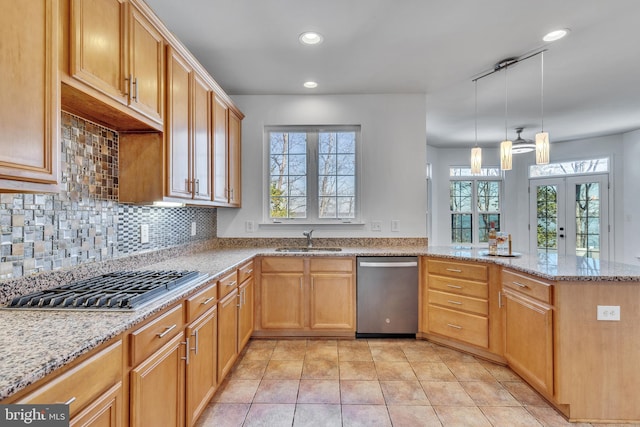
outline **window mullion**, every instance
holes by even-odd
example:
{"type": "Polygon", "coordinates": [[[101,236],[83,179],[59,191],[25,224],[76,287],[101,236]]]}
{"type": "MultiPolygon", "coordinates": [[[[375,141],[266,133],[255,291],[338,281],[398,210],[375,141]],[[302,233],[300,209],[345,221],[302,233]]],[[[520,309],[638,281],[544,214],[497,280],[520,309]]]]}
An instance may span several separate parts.
{"type": "Polygon", "coordinates": [[[307,195],[308,215],[308,219],[315,221],[318,219],[318,211],[319,207],[318,202],[318,141],[318,131],[313,132],[308,132],[307,135],[308,144],[307,151],[307,195]]]}

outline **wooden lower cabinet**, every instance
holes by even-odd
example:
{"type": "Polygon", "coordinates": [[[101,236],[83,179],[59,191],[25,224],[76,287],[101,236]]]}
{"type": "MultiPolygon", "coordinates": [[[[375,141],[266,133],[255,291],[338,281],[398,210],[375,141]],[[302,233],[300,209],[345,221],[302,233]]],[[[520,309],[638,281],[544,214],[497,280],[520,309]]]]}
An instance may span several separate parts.
{"type": "Polygon", "coordinates": [[[310,323],[309,325],[311,329],[337,329],[354,330],[355,326],[355,287],[353,274],[347,273],[311,273],[310,278],[310,323]]]}
{"type": "Polygon", "coordinates": [[[227,294],[225,297],[218,302],[218,345],[217,368],[218,382],[222,381],[230,371],[237,357],[238,353],[238,294],[236,289],[227,294]]]}
{"type": "Polygon", "coordinates": [[[255,281],[252,275],[241,283],[238,289],[239,306],[238,315],[238,352],[239,354],[248,342],[252,334],[254,322],[254,297],[255,281]]]}
{"type": "Polygon", "coordinates": [[[135,427],[158,426],[184,426],[184,413],[185,347],[183,343],[184,336],[181,332],[130,372],[130,425],[135,427]]]}
{"type": "Polygon", "coordinates": [[[533,300],[505,290],[503,299],[504,305],[505,327],[505,356],[511,368],[525,379],[536,389],[547,396],[553,396],[554,391],[553,346],[553,311],[551,307],[533,300]]]}
{"type": "Polygon", "coordinates": [[[122,414],[123,410],[122,393],[122,383],[119,382],[98,398],[94,402],[75,417],[70,420],[70,427],[118,427],[122,426],[122,414]]]}
{"type": "Polygon", "coordinates": [[[256,336],[282,335],[303,336],[354,336],[355,332],[356,307],[355,296],[355,257],[293,257],[265,257],[260,260],[260,271],[257,302],[256,336]]]}
{"type": "Polygon", "coordinates": [[[218,324],[217,313],[217,307],[215,306],[186,328],[187,349],[189,353],[186,368],[186,420],[187,426],[194,425],[198,418],[217,389],[217,368],[216,364],[217,350],[217,328],[218,324]]]}

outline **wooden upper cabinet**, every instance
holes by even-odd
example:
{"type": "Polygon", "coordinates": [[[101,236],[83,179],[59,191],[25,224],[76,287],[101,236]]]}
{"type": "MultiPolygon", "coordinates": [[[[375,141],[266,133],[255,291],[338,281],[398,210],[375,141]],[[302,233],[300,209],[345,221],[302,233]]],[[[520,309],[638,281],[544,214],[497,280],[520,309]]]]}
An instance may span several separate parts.
{"type": "Polygon", "coordinates": [[[160,33],[144,16],[134,5],[130,3],[129,44],[129,73],[128,78],[130,83],[129,96],[129,105],[135,110],[153,120],[162,123],[164,114],[164,94],[163,90],[164,78],[164,39],[160,33]]]}
{"type": "Polygon", "coordinates": [[[167,140],[167,149],[168,157],[167,161],[169,186],[168,191],[168,196],[189,198],[191,194],[190,181],[190,122],[189,118],[191,68],[183,57],[170,47],[168,53],[167,88],[167,119],[165,136],[167,140]]]}
{"type": "Polygon", "coordinates": [[[58,172],[59,130],[60,124],[57,39],[58,27],[58,0],[31,0],[11,3],[11,7],[4,7],[0,19],[0,68],[3,77],[0,81],[0,115],[2,119],[0,126],[0,190],[27,192],[58,192],[58,172]]]}
{"type": "Polygon", "coordinates": [[[213,201],[224,206],[228,204],[228,176],[227,172],[228,150],[227,141],[228,119],[228,107],[219,97],[214,94],[212,98],[213,140],[213,166],[214,170],[213,183],[213,201]]]}
{"type": "Polygon", "coordinates": [[[211,153],[210,109],[209,105],[211,88],[208,84],[193,68],[182,55],[170,46],[168,52],[167,91],[167,103],[168,107],[166,127],[167,149],[168,157],[167,162],[169,170],[168,178],[169,184],[168,196],[207,201],[211,202],[211,170],[212,166],[211,153]]]}
{"type": "MultiPolygon", "coordinates": [[[[142,13],[134,4],[125,0],[71,0],[69,36],[69,55],[70,75],[116,102],[128,106],[151,121],[162,124],[164,115],[164,49],[165,41],[161,33],[142,13]]],[[[78,108],[78,101],[71,100],[71,108],[78,108]]]]}
{"type": "Polygon", "coordinates": [[[194,181],[193,198],[203,200],[212,201],[212,139],[210,122],[210,87],[199,74],[194,73],[193,80],[192,125],[193,168],[192,177],[194,181]]]}
{"type": "Polygon", "coordinates": [[[240,207],[241,203],[241,120],[234,111],[230,109],[228,115],[228,183],[229,191],[228,204],[234,207],[240,207]]]}
{"type": "Polygon", "coordinates": [[[71,28],[70,32],[71,50],[70,61],[71,75],[121,103],[126,104],[128,95],[125,82],[128,77],[124,74],[127,68],[125,51],[126,43],[126,0],[71,0],[71,28]]]}

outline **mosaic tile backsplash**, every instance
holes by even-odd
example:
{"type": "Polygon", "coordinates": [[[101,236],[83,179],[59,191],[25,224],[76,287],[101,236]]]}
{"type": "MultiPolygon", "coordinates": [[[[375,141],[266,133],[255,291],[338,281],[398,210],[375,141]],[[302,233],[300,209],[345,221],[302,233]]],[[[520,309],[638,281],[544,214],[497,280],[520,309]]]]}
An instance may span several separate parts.
{"type": "Polygon", "coordinates": [[[97,261],[104,261],[192,242],[213,239],[216,235],[216,209],[187,207],[181,208],[162,208],[122,204],[118,203],[118,136],[116,132],[67,113],[63,112],[61,135],[61,191],[57,194],[0,194],[0,280],[19,278],[40,272],[56,270],[97,261]],[[142,224],[149,224],[149,243],[140,244],[140,228],[142,224]],[[196,223],[197,235],[192,237],[190,232],[192,222],[196,223]]]}

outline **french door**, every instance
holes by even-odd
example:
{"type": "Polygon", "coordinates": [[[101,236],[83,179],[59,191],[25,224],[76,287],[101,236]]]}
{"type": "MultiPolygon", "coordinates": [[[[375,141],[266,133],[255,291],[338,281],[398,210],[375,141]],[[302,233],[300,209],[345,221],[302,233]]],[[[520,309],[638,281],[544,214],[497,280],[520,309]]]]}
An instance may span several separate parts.
{"type": "Polygon", "coordinates": [[[609,260],[608,174],[547,178],[530,180],[530,245],[531,253],[544,253],[548,255],[573,255],[604,260],[609,260]]]}

